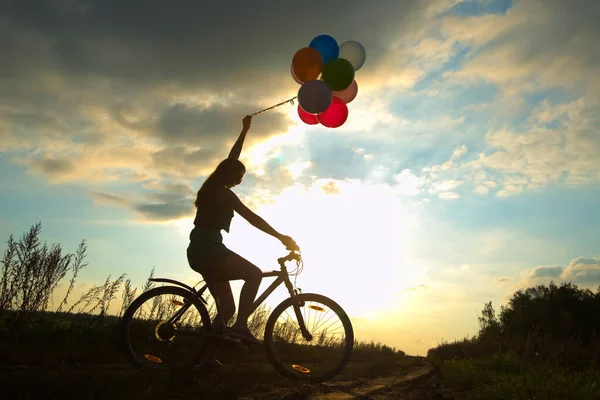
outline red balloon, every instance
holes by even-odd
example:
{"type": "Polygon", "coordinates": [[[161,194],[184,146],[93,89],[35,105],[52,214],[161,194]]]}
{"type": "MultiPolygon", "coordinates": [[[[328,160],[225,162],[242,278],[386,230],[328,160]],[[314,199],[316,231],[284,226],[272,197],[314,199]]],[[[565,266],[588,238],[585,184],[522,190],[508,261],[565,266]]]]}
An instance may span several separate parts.
{"type": "Polygon", "coordinates": [[[303,110],[299,104],[298,105],[297,110],[299,116],[301,120],[307,124],[312,125],[318,124],[319,122],[316,115],[312,114],[309,113],[303,110]]]}
{"type": "Polygon", "coordinates": [[[327,110],[322,113],[317,115],[317,120],[323,125],[330,128],[335,128],[339,127],[344,124],[348,117],[348,108],[346,104],[339,98],[334,96],[331,104],[327,110]]]}

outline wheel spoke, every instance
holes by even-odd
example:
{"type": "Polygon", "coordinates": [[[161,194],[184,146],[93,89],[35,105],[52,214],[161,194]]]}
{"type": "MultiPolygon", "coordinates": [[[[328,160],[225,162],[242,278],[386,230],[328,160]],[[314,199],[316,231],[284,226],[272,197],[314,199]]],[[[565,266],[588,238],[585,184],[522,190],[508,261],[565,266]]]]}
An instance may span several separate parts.
{"type": "Polygon", "coordinates": [[[140,295],[130,306],[125,313],[123,319],[124,338],[126,342],[127,354],[132,363],[139,368],[162,369],[170,369],[194,361],[197,354],[205,349],[207,335],[205,327],[210,326],[210,319],[208,313],[202,304],[194,300],[193,294],[182,288],[167,286],[152,289],[140,295]],[[172,317],[173,321],[169,322],[172,317]]]}
{"type": "Polygon", "coordinates": [[[267,323],[265,334],[265,342],[270,360],[278,372],[285,376],[297,379],[308,379],[314,381],[321,381],[329,379],[339,373],[348,361],[352,351],[354,337],[351,323],[348,317],[335,302],[323,296],[314,294],[301,294],[295,298],[305,303],[301,308],[300,315],[312,336],[311,341],[306,341],[299,333],[299,324],[295,319],[294,302],[290,299],[283,302],[274,310],[267,323]]]}

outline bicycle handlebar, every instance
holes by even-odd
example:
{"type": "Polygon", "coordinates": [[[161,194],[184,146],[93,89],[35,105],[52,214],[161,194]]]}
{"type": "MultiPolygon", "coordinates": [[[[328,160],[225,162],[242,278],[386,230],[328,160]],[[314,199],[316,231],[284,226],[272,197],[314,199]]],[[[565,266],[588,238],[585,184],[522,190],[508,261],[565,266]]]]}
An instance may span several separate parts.
{"type": "Polygon", "coordinates": [[[288,255],[284,257],[278,258],[278,263],[281,265],[288,261],[295,260],[298,262],[302,261],[300,260],[302,259],[300,254],[295,252],[297,251],[296,250],[292,250],[288,255]]]}

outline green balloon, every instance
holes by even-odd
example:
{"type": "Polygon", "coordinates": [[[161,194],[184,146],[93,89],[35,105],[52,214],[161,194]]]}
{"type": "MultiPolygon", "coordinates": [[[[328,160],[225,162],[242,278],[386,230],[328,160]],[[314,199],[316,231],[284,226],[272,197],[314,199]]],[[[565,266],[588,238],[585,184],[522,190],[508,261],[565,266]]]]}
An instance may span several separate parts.
{"type": "Polygon", "coordinates": [[[354,79],[355,73],[353,66],[348,60],[341,58],[337,58],[328,62],[324,67],[322,73],[322,79],[328,84],[332,91],[341,91],[347,88],[351,84],[354,79]]]}

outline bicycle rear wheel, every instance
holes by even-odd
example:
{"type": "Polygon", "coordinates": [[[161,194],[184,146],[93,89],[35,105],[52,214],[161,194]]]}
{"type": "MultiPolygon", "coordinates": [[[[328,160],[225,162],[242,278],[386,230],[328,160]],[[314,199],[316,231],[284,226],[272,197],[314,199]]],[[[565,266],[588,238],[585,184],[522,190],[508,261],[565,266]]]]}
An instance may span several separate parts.
{"type": "Polygon", "coordinates": [[[264,340],[268,357],[273,366],[281,375],[294,380],[307,380],[313,382],[322,382],[330,379],[341,372],[351,357],[354,341],[353,327],[347,314],[336,302],[324,296],[317,294],[305,293],[285,300],[274,309],[266,324],[264,340]],[[302,320],[310,336],[306,339],[301,331],[300,326],[302,320]]]}
{"type": "Polygon", "coordinates": [[[170,371],[194,364],[206,349],[207,339],[206,334],[211,332],[211,326],[210,317],[205,307],[194,294],[185,289],[173,286],[166,286],[152,289],[140,295],[128,308],[123,316],[121,334],[126,353],[131,363],[139,369],[170,371]]]}

